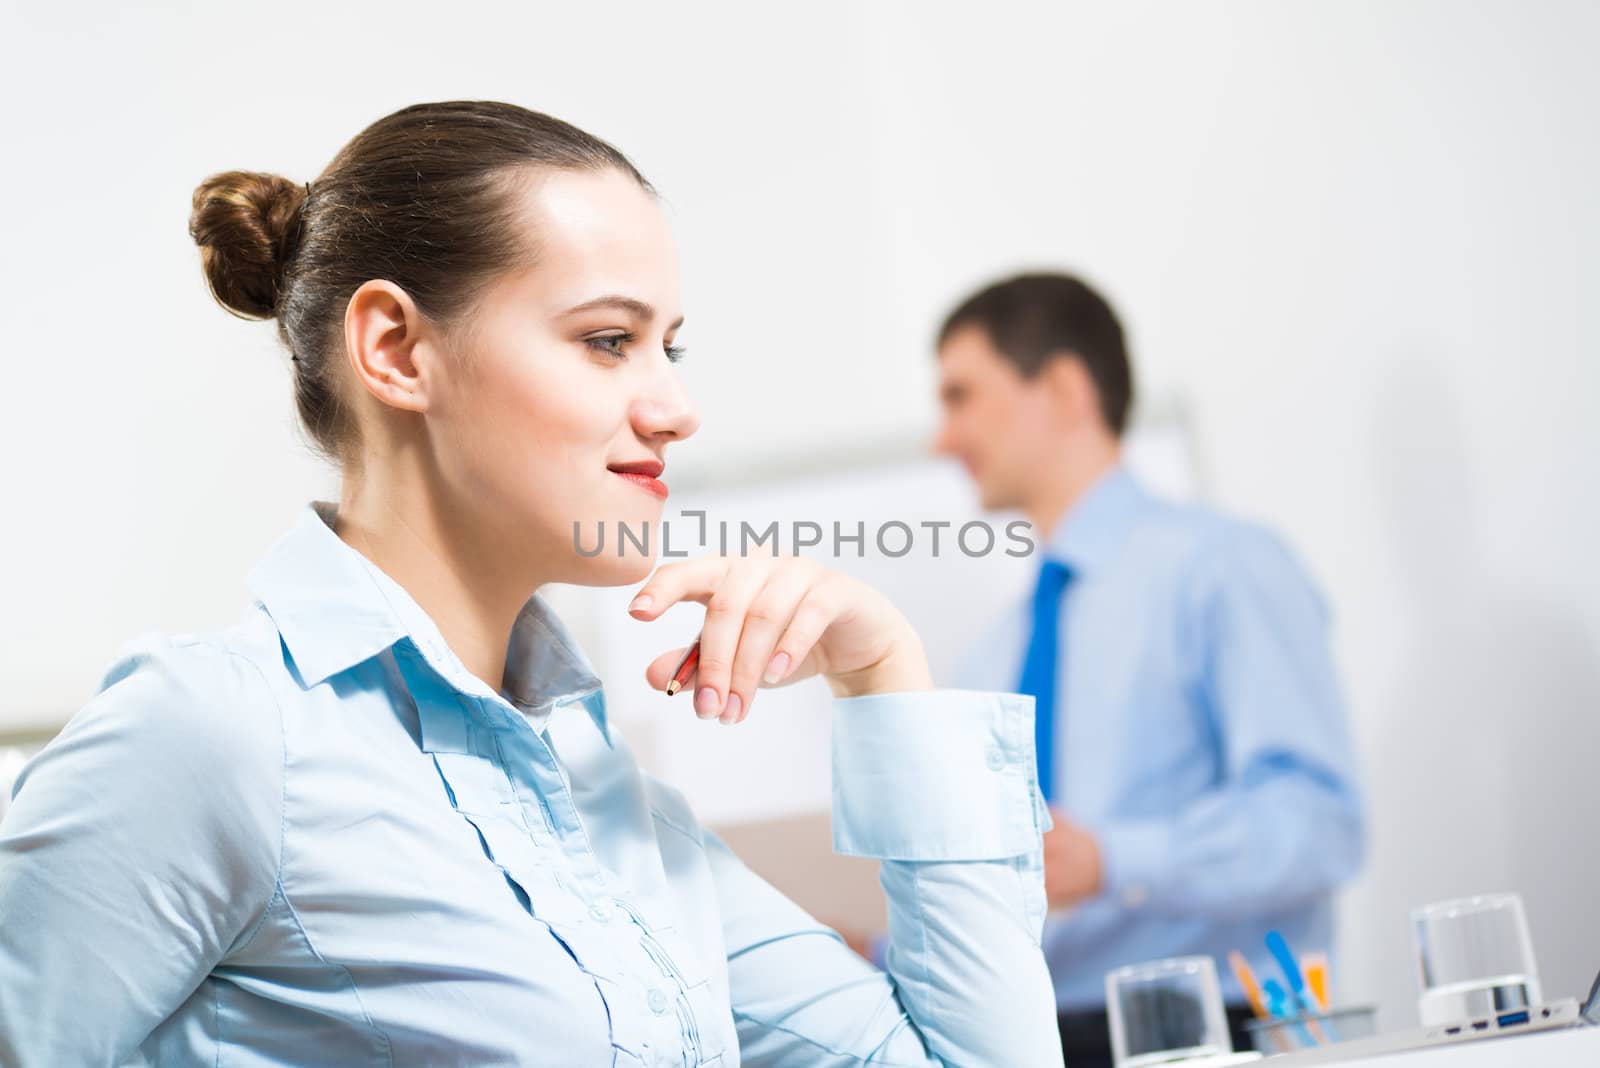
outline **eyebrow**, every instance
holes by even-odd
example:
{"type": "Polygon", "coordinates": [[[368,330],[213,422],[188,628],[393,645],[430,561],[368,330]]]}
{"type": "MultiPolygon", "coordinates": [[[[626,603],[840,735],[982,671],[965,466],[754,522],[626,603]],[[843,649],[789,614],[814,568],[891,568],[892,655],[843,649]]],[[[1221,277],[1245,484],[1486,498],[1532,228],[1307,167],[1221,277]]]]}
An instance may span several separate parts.
{"type": "MultiPolygon", "coordinates": [[[[560,314],[563,318],[583,312],[603,308],[614,308],[623,310],[640,319],[651,320],[655,315],[655,309],[649,304],[638,299],[621,295],[606,295],[582,303],[572,307],[560,314]]],[[[668,329],[673,330],[681,327],[684,320],[681,315],[668,329]]]]}

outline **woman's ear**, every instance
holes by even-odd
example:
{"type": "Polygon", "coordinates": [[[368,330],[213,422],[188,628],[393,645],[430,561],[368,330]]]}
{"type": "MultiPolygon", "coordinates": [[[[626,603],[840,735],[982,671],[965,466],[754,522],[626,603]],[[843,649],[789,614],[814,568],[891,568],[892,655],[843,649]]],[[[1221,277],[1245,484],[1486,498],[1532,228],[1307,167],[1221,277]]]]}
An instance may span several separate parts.
{"type": "Polygon", "coordinates": [[[412,298],[402,289],[388,280],[374,279],[363,283],[348,300],[344,322],[346,348],[355,377],[363,388],[385,404],[400,409],[421,412],[428,410],[429,373],[432,369],[427,324],[412,298]]]}

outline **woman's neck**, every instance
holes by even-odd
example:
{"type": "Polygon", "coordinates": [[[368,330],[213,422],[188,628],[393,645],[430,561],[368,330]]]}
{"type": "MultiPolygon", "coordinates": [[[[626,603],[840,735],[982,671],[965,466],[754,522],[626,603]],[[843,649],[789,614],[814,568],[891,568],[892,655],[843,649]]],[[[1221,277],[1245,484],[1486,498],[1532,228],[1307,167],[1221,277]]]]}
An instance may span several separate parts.
{"type": "Polygon", "coordinates": [[[534,588],[525,577],[510,574],[498,563],[507,559],[502,547],[473,528],[468,517],[443,506],[430,493],[416,489],[420,481],[386,476],[384,472],[367,472],[344,480],[335,525],[336,534],[402,586],[435,623],[448,646],[468,670],[496,692],[502,691],[508,644],[513,623],[534,588]]]}

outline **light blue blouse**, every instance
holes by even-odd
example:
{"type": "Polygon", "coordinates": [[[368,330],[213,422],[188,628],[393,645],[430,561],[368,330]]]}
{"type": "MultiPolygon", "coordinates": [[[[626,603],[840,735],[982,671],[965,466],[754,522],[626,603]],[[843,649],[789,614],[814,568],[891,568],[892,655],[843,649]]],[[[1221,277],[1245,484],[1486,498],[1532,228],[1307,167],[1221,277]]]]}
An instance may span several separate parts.
{"type": "Polygon", "coordinates": [[[642,773],[608,717],[600,684],[570,635],[537,594],[524,606],[511,635],[503,694],[466,671],[413,598],[332,531],[333,504],[313,501],[250,575],[256,599],[232,629],[198,636],[142,636],[121,652],[96,694],[23,772],[0,830],[0,1063],[7,1065],[702,1065],[1060,1065],[1061,1053],[1040,937],[1045,910],[1039,836],[1049,820],[1034,779],[1032,698],[1004,692],[938,690],[834,701],[834,841],[839,852],[881,858],[892,936],[887,975],[854,956],[838,937],[749,870],[695,816],[678,792],[642,773]]]}

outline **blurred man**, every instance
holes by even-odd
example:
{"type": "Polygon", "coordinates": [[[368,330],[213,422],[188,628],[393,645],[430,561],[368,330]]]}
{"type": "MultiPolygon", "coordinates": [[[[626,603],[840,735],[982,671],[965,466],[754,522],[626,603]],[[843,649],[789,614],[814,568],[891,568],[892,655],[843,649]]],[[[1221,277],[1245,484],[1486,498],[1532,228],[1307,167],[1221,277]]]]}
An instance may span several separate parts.
{"type": "Polygon", "coordinates": [[[1260,974],[1278,974],[1262,944],[1266,931],[1277,928],[1299,952],[1331,948],[1331,891],[1356,872],[1363,849],[1363,818],[1344,710],[1330,655],[1325,603],[1290,551],[1269,530],[1198,506],[1161,500],[1146,492],[1123,464],[1121,443],[1134,390],[1121,327],[1107,301],[1072,276],[1030,274],[1000,282],[970,297],[949,315],[937,340],[944,419],[936,447],[964,463],[989,509],[1019,509],[1033,523],[1037,566],[1031,593],[975,641],[956,685],[1035,694],[1037,766],[1056,823],[1045,839],[1046,888],[1051,910],[1043,947],[1054,977],[1068,1065],[1110,1064],[1103,977],[1119,965],[1199,953],[1217,959],[1238,1049],[1251,1048],[1241,1028],[1249,1009],[1227,965],[1228,950],[1240,949],[1260,974]]]}

